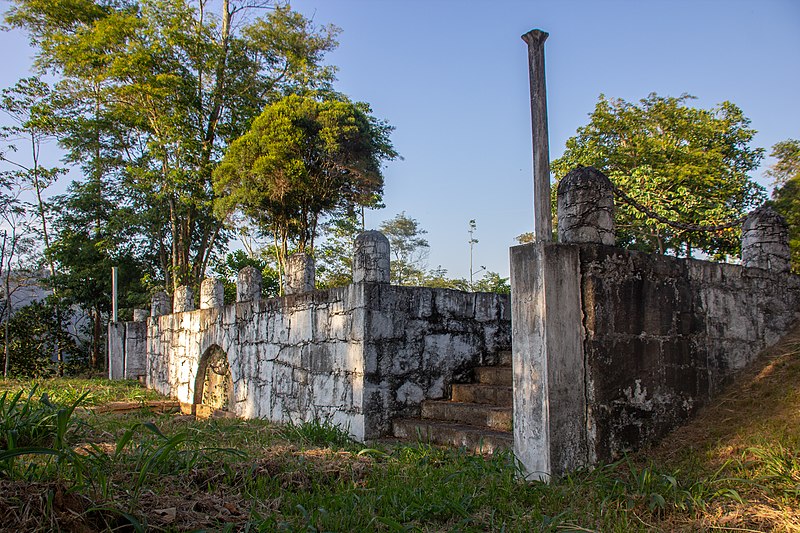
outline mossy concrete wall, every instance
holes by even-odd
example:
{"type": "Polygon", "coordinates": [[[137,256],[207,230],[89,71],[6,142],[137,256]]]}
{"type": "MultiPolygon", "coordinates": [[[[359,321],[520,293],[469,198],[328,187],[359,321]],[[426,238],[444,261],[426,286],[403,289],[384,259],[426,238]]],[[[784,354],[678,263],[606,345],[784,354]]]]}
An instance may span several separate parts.
{"type": "Polygon", "coordinates": [[[597,244],[553,244],[535,243],[511,249],[513,338],[515,451],[530,475],[544,477],[619,457],[623,453],[655,441],[685,421],[719,392],[737,371],[750,363],[761,349],[776,342],[800,316],[800,277],[784,272],[641,253],[597,244]]]}

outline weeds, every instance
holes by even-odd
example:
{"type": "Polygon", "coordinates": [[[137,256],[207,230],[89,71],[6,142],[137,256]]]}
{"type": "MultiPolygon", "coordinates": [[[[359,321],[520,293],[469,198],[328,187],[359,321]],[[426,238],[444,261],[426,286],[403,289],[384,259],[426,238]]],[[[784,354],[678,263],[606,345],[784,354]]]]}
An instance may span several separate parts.
{"type": "Polygon", "coordinates": [[[281,435],[288,440],[297,440],[308,446],[312,446],[329,447],[339,449],[352,448],[355,443],[351,438],[347,428],[342,428],[328,419],[322,420],[318,418],[314,418],[313,420],[296,423],[291,420],[282,427],[281,435]]]}
{"type": "MultiPolygon", "coordinates": [[[[126,393],[101,380],[96,391],[87,383],[75,382],[57,397],[57,382],[32,391],[15,390],[0,395],[0,513],[8,517],[6,527],[27,530],[108,530],[325,531],[685,531],[724,529],[795,531],[799,529],[800,461],[796,417],[800,398],[789,390],[779,396],[788,403],[772,408],[773,418],[747,403],[742,408],[729,399],[725,409],[758,415],[733,425],[729,411],[702,421],[696,435],[714,435],[664,443],[670,453],[679,448],[678,458],[665,452],[633,455],[615,463],[569,473],[548,483],[519,481],[519,466],[510,452],[485,458],[425,444],[363,447],[328,419],[277,426],[261,420],[210,419],[204,421],[144,411],[125,413],[90,413],[75,409],[76,401],[89,390],[82,402],[104,397],[137,396],[133,382],[126,393]]],[[[797,372],[798,364],[783,358],[769,375],[770,385],[788,383],[778,372],[797,372]]],[[[770,387],[753,387],[754,394],[770,387]]]]}

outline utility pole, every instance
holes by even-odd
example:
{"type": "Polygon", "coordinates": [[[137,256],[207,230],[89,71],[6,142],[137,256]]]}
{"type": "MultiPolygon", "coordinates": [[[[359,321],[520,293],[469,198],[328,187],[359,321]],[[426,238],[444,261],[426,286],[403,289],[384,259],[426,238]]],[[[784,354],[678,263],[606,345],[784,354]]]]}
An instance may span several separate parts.
{"type": "Polygon", "coordinates": [[[479,241],[473,237],[476,230],[476,220],[472,218],[469,222],[469,226],[468,232],[470,237],[469,242],[470,247],[469,286],[471,292],[474,288],[473,281],[473,275],[485,270],[485,267],[483,266],[477,271],[473,271],[473,248],[479,241]]]}

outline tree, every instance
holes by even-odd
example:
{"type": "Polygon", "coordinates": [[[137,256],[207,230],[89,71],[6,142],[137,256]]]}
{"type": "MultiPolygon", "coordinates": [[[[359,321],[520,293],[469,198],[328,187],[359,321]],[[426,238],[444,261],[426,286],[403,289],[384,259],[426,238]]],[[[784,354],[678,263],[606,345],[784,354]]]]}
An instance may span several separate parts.
{"type": "Polygon", "coordinates": [[[509,278],[503,278],[497,272],[487,271],[479,281],[475,283],[471,290],[477,292],[492,292],[502,294],[510,294],[511,290],[509,282],[509,278]]]}
{"type": "Polygon", "coordinates": [[[390,279],[393,284],[422,286],[425,276],[425,262],[428,256],[429,248],[429,242],[422,236],[428,232],[421,228],[417,220],[407,216],[405,212],[401,212],[391,219],[383,222],[378,228],[389,239],[392,256],[390,279]]]}
{"type": "MultiPolygon", "coordinates": [[[[686,105],[692,96],[660,97],[653,93],[635,105],[620,99],[608,99],[601,95],[587,125],[578,129],[576,136],[569,139],[563,156],[552,163],[557,181],[578,165],[593,166],[607,175],[614,184],[647,208],[672,221],[698,225],[718,225],[740,218],[750,209],[762,203],[765,197],[764,190],[747,175],[759,166],[764,150],[749,147],[755,131],[749,128],[749,121],[738,107],[727,101],[709,110],[693,108],[686,105]]],[[[617,199],[617,240],[621,245],[646,251],[673,252],[677,255],[691,256],[693,248],[718,258],[739,254],[739,227],[710,232],[692,232],[675,228],[658,221],[617,199]]]]}
{"type": "Polygon", "coordinates": [[[238,209],[255,221],[264,232],[273,235],[278,261],[283,272],[290,247],[299,252],[313,253],[320,222],[325,217],[374,203],[383,189],[382,162],[397,156],[388,138],[391,127],[371,116],[369,107],[362,103],[353,103],[339,95],[317,94],[289,95],[267,106],[246,134],[231,143],[222,162],[214,173],[217,211],[224,216],[238,209]]]}
{"type": "MultiPolygon", "coordinates": [[[[11,321],[14,311],[14,293],[21,288],[30,284],[33,276],[31,265],[28,255],[33,247],[33,233],[30,228],[29,211],[19,202],[10,202],[0,213],[0,217],[5,228],[2,232],[2,246],[0,246],[0,271],[2,278],[3,305],[0,317],[3,322],[3,345],[4,357],[3,376],[6,377],[9,373],[13,337],[11,331],[11,321]]],[[[49,352],[46,357],[50,357],[49,352]]]]}
{"type": "MultiPolygon", "coordinates": [[[[48,266],[51,282],[55,273],[55,264],[48,252],[51,241],[49,206],[44,198],[44,191],[56,181],[66,170],[58,167],[47,168],[41,164],[41,150],[43,145],[54,140],[57,128],[52,106],[50,101],[51,91],[49,86],[36,77],[23,78],[14,87],[3,89],[0,99],[0,108],[12,122],[13,125],[0,127],[0,138],[7,142],[6,150],[0,154],[0,160],[12,168],[0,172],[5,186],[12,186],[25,190],[31,189],[35,196],[35,210],[38,220],[38,232],[42,240],[45,261],[48,266]],[[26,145],[27,157],[13,157],[9,154],[17,151],[19,141],[26,145]]],[[[58,300],[59,294],[53,285],[53,306],[57,323],[61,325],[61,311],[58,300]]],[[[59,375],[62,371],[63,351],[56,337],[54,343],[59,375]]]]}
{"type": "Polygon", "coordinates": [[[274,257],[270,257],[268,249],[263,249],[260,253],[251,255],[243,250],[239,250],[226,254],[224,258],[212,264],[212,269],[217,278],[222,280],[224,287],[224,301],[229,304],[236,301],[236,284],[239,272],[244,268],[250,266],[257,268],[262,273],[262,296],[268,298],[280,295],[279,275],[274,257]]]}
{"type": "Polygon", "coordinates": [[[286,92],[328,87],[334,70],[321,64],[325,53],[336,46],[334,27],[315,28],[309,20],[283,6],[264,1],[221,0],[219,16],[207,12],[205,0],[192,7],[190,0],[64,0],[14,0],[5,18],[9,25],[27,30],[36,53],[36,68],[60,76],[58,104],[63,128],[61,139],[73,162],[83,161],[84,172],[94,180],[102,180],[108,172],[120,171],[130,201],[139,208],[153,255],[159,258],[166,287],[199,283],[212,256],[226,243],[227,233],[221,220],[213,215],[212,173],[228,143],[243,134],[267,102],[286,92]],[[271,7],[266,16],[251,19],[241,16],[249,7],[271,7]]]}
{"type": "Polygon", "coordinates": [[[352,266],[354,251],[355,239],[363,230],[363,225],[356,213],[345,213],[340,216],[335,216],[325,222],[323,226],[324,239],[315,251],[316,283],[318,288],[328,288],[342,286],[352,283],[352,266]]]}
{"type": "Polygon", "coordinates": [[[111,267],[118,267],[118,280],[120,308],[125,309],[146,306],[148,298],[141,281],[143,273],[151,272],[141,258],[140,246],[134,214],[128,209],[119,207],[119,201],[107,191],[103,191],[103,183],[97,179],[84,182],[73,182],[66,194],[56,197],[53,202],[59,213],[55,223],[57,235],[48,251],[49,255],[58,266],[52,282],[66,305],[77,305],[86,310],[92,321],[92,341],[90,364],[94,370],[104,361],[101,355],[104,345],[105,321],[111,313],[111,267]]]}
{"type": "Polygon", "coordinates": [[[772,194],[774,208],[785,218],[789,226],[789,237],[791,253],[791,260],[792,270],[796,273],[800,273],[800,140],[790,139],[775,144],[770,155],[778,159],[766,173],[775,179],[775,188],[772,194]]]}
{"type": "Polygon", "coordinates": [[[39,378],[51,376],[59,369],[50,356],[58,347],[69,355],[67,365],[78,370],[83,355],[72,336],[65,330],[56,314],[52,301],[48,298],[44,301],[34,302],[18,309],[9,319],[6,327],[0,330],[0,337],[8,347],[8,361],[7,372],[9,376],[39,378]]]}

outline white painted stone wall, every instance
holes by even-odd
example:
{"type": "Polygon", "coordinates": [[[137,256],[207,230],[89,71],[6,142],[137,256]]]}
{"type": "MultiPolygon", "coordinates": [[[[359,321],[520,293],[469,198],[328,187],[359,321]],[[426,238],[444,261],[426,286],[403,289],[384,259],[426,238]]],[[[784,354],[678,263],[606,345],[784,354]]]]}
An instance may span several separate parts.
{"type": "Polygon", "coordinates": [[[363,283],[322,291],[317,291],[266,300],[241,302],[220,308],[204,309],[152,317],[148,323],[146,363],[147,385],[185,403],[201,403],[197,391],[201,357],[214,345],[226,352],[232,374],[235,415],[248,418],[265,418],[276,422],[326,419],[348,430],[358,441],[389,435],[391,416],[419,413],[422,399],[445,397],[453,380],[464,379],[476,364],[493,363],[498,351],[510,348],[509,296],[434,289],[395,287],[379,283],[363,283]]]}

